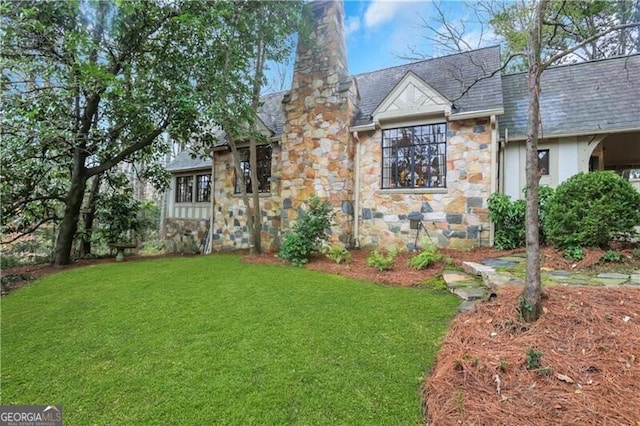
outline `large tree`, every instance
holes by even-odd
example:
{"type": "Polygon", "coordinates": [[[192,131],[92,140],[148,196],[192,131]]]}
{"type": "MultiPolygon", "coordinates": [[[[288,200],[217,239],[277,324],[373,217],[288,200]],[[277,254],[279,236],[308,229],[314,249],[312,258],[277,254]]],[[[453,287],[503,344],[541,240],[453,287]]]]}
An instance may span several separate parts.
{"type": "MultiPolygon", "coordinates": [[[[620,0],[616,1],[592,0],[553,1],[547,0],[519,0],[512,2],[487,1],[475,4],[476,16],[488,16],[493,30],[504,42],[506,53],[502,69],[514,62],[527,71],[528,111],[528,127],[526,143],[526,265],[525,288],[519,300],[518,311],[525,321],[536,321],[542,313],[542,289],[540,273],[539,208],[539,181],[537,149],[541,122],[540,109],[541,78],[544,71],[551,66],[570,61],[600,59],[613,56],[640,52],[640,0],[620,0]]],[[[473,47],[462,40],[466,35],[463,27],[450,23],[446,25],[424,25],[425,30],[432,32],[427,38],[441,44],[451,40],[459,40],[450,44],[455,49],[463,51],[473,47]]],[[[443,14],[438,14],[436,20],[441,23],[447,21],[443,14]]],[[[487,70],[486,79],[501,70],[487,70]]]]}
{"type": "MultiPolygon", "coordinates": [[[[179,140],[204,140],[198,137],[211,128],[212,117],[223,116],[228,127],[237,126],[252,118],[252,61],[255,23],[261,19],[261,9],[253,1],[201,2],[184,0],[162,1],[99,1],[78,0],[59,2],[22,1],[2,3],[2,117],[3,168],[2,173],[2,232],[27,233],[48,222],[58,223],[58,230],[53,261],[57,264],[68,264],[88,181],[124,161],[155,160],[169,147],[158,136],[166,131],[179,140]]],[[[270,43],[283,42],[274,37],[270,43]]]]}

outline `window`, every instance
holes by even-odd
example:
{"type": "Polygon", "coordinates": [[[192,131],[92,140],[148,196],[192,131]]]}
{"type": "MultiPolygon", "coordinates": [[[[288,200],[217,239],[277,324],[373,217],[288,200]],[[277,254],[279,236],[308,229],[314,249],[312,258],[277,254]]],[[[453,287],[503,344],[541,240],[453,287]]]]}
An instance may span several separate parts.
{"type": "MultiPolygon", "coordinates": [[[[266,193],[270,192],[271,169],[272,145],[261,145],[256,147],[257,161],[258,170],[257,171],[259,193],[266,193]]],[[[244,174],[246,186],[246,192],[251,194],[251,173],[249,161],[249,147],[245,148],[240,148],[238,151],[240,158],[240,167],[244,174]]],[[[237,194],[241,192],[241,180],[236,177],[235,182],[235,188],[234,192],[237,194]]]]}
{"type": "Polygon", "coordinates": [[[211,187],[211,174],[201,174],[196,176],[196,202],[207,202],[211,201],[210,195],[211,187]]]}
{"type": "Polygon", "coordinates": [[[194,179],[195,181],[195,202],[209,202],[211,199],[211,173],[207,174],[204,174],[181,176],[176,177],[175,194],[175,199],[176,203],[189,203],[194,202],[194,179]]]}
{"type": "Polygon", "coordinates": [[[538,150],[538,173],[541,175],[549,175],[549,149],[544,149],[546,150],[538,150]]]}
{"type": "Polygon", "coordinates": [[[383,130],[382,139],[382,189],[405,188],[446,188],[446,137],[447,127],[445,122],[440,124],[424,125],[383,130]]]}
{"type": "Polygon", "coordinates": [[[192,202],[193,186],[193,176],[180,176],[176,178],[176,189],[175,200],[177,203],[186,202],[192,202]]]}

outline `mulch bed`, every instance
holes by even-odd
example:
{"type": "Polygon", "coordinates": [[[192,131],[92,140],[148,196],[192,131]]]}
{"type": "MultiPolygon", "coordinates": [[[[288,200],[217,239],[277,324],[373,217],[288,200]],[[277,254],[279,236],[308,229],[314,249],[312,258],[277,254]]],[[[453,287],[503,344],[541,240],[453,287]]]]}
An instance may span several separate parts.
{"type": "Polygon", "coordinates": [[[436,365],[424,387],[425,410],[430,425],[640,425],[640,288],[620,287],[612,288],[558,287],[545,288],[544,314],[535,324],[520,323],[514,310],[521,288],[507,287],[500,289],[497,300],[481,304],[475,311],[458,315],[451,325],[438,356],[436,365]],[[541,352],[539,369],[527,369],[527,353],[532,349],[541,352]]]}

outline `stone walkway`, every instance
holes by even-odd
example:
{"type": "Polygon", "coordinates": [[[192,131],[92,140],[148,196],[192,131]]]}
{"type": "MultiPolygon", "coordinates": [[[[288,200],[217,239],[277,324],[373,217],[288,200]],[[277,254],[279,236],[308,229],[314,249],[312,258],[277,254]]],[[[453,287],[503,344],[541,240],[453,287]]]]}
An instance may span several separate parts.
{"type": "MultiPolygon", "coordinates": [[[[526,260],[524,254],[483,260],[483,263],[464,262],[462,266],[464,272],[456,270],[444,270],[443,276],[449,291],[459,296],[463,301],[458,310],[464,312],[473,308],[477,302],[491,298],[497,287],[505,285],[523,285],[524,266],[526,260]]],[[[640,269],[629,273],[588,273],[579,271],[549,270],[542,269],[541,277],[543,285],[580,285],[601,286],[640,285],[640,269]]]]}

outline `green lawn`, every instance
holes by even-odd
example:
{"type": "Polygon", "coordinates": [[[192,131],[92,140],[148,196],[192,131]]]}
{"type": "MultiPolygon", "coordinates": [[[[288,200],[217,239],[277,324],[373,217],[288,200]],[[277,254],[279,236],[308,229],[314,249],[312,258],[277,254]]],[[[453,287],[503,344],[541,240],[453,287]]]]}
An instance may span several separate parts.
{"type": "Polygon", "coordinates": [[[441,339],[458,303],[455,297],[422,289],[385,287],[293,267],[244,264],[233,254],[106,264],[80,268],[49,276],[2,299],[1,324],[1,403],[5,405],[30,404],[62,404],[65,425],[116,424],[411,424],[421,422],[420,383],[432,364],[441,339]]]}

